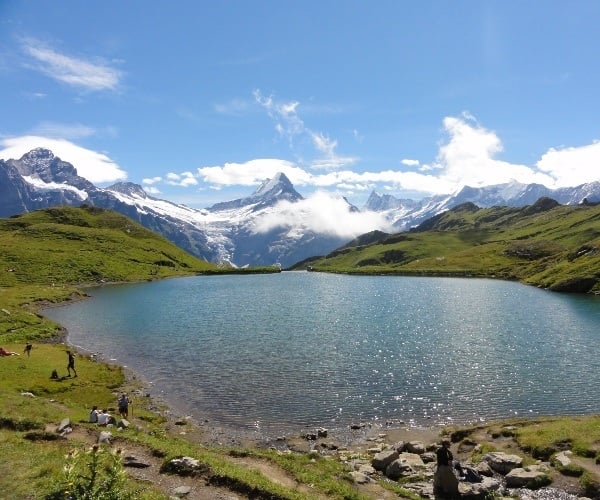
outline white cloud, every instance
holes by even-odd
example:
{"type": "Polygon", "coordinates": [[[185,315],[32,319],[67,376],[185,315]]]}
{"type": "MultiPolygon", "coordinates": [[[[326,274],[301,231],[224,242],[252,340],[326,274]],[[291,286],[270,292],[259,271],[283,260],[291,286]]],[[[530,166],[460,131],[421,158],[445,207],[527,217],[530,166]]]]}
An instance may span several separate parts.
{"type": "Polygon", "coordinates": [[[143,184],[148,185],[152,185],[163,181],[162,177],[158,176],[156,176],[152,178],[144,178],[142,181],[143,184]]]}
{"type": "Polygon", "coordinates": [[[257,103],[266,110],[269,115],[276,123],[275,127],[279,134],[288,138],[291,144],[294,136],[304,133],[305,129],[304,123],[297,113],[299,102],[293,101],[280,103],[275,101],[272,96],[264,97],[259,89],[253,90],[253,95],[257,103]]]}
{"type": "Polygon", "coordinates": [[[257,222],[254,230],[258,233],[267,232],[278,227],[289,228],[289,234],[300,233],[302,229],[309,228],[317,232],[350,239],[375,229],[390,230],[389,224],[380,213],[368,212],[349,212],[347,202],[342,199],[321,191],[305,199],[295,203],[285,201],[279,202],[277,210],[260,218],[257,222]]]}
{"type": "Polygon", "coordinates": [[[531,183],[552,184],[552,178],[525,165],[514,164],[496,159],[495,156],[503,150],[502,143],[495,133],[484,128],[477,124],[471,116],[467,114],[461,118],[447,117],[443,121],[445,129],[449,136],[448,142],[441,146],[436,160],[441,169],[439,177],[443,180],[457,187],[467,185],[475,187],[505,183],[514,180],[524,183],[531,183]]]}
{"type": "Polygon", "coordinates": [[[541,171],[546,173],[554,179],[555,187],[563,187],[576,186],[581,184],[600,180],[600,142],[597,141],[591,144],[579,147],[570,147],[559,149],[551,148],[543,155],[536,165],[541,171]]]}
{"type": "Polygon", "coordinates": [[[285,174],[294,185],[305,185],[309,183],[310,179],[310,174],[289,161],[276,159],[256,159],[241,163],[227,163],[222,166],[214,166],[202,167],[197,169],[198,175],[202,181],[215,186],[233,186],[237,185],[252,186],[261,184],[265,179],[274,177],[277,173],[281,172],[285,174]]]}
{"type": "Polygon", "coordinates": [[[197,180],[192,172],[187,171],[180,174],[170,172],[166,176],[166,184],[174,186],[185,187],[193,186],[198,184],[197,180]]]}
{"type": "Polygon", "coordinates": [[[403,165],[410,166],[410,167],[419,166],[420,164],[419,160],[411,159],[402,159],[401,162],[403,165]]]}
{"type": "Polygon", "coordinates": [[[161,192],[158,188],[151,186],[145,186],[144,189],[147,193],[153,195],[157,195],[161,193],[161,192]]]}
{"type": "Polygon", "coordinates": [[[36,61],[32,67],[54,79],[72,86],[92,91],[109,90],[116,90],[120,82],[121,72],[102,61],[94,62],[64,55],[58,52],[39,41],[31,38],[27,38],[22,41],[23,51],[36,61]]]}
{"type": "Polygon", "coordinates": [[[110,159],[107,155],[78,146],[66,140],[35,136],[23,136],[19,137],[9,138],[0,140],[0,147],[5,148],[0,151],[0,159],[19,159],[26,153],[36,148],[45,148],[51,150],[53,154],[62,160],[71,163],[76,169],[79,175],[96,184],[113,182],[127,179],[127,173],[115,162],[110,159]]]}
{"type": "Polygon", "coordinates": [[[310,135],[316,148],[321,154],[321,156],[313,161],[311,165],[312,169],[334,170],[338,169],[346,165],[350,165],[356,161],[356,158],[339,156],[335,151],[337,144],[337,140],[331,140],[322,133],[310,132],[310,135]]]}

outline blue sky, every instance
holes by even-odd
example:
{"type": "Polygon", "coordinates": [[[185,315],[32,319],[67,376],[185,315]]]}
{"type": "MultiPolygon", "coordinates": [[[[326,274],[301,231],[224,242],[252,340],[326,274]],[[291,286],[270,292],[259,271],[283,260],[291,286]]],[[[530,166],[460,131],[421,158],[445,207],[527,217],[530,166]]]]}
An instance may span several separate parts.
{"type": "Polygon", "coordinates": [[[553,188],[600,180],[600,53],[600,1],[421,1],[176,1],[75,1],[43,2],[0,0],[0,158],[14,158],[35,147],[47,147],[77,167],[80,174],[102,187],[120,179],[138,183],[155,196],[198,207],[249,195],[261,181],[282,170],[304,196],[344,196],[360,207],[372,191],[417,199],[430,194],[451,192],[465,185],[478,186],[514,181],[541,183],[553,188]]]}

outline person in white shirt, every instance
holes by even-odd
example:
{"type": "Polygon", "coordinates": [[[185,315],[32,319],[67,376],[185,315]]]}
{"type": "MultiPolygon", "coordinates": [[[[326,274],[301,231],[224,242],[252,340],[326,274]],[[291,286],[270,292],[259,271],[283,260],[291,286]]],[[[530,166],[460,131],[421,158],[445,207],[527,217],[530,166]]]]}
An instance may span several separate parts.
{"type": "Polygon", "coordinates": [[[92,423],[97,423],[98,421],[99,409],[98,411],[97,406],[93,406],[93,407],[89,414],[89,422],[92,423]]]}

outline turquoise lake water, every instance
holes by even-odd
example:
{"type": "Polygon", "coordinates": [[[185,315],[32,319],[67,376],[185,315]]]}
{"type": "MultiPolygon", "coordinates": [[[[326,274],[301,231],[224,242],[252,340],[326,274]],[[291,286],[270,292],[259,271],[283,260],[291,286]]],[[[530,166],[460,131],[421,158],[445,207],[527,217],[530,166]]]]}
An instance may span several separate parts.
{"type": "Polygon", "coordinates": [[[116,360],[140,373],[153,384],[153,390],[193,417],[239,428],[276,432],[322,426],[340,428],[354,422],[404,422],[419,425],[468,422],[516,416],[600,413],[600,297],[556,294],[516,283],[481,279],[351,276],[298,272],[267,275],[192,277],[141,284],[111,286],[90,290],[93,299],[43,312],[69,329],[69,343],[116,360]]]}

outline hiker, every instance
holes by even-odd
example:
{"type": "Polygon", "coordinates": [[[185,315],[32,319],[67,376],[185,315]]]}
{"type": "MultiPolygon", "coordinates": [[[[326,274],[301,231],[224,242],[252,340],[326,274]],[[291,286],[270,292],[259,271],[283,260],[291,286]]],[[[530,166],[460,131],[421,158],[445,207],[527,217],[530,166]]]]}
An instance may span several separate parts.
{"type": "Polygon", "coordinates": [[[451,443],[449,439],[442,439],[442,446],[436,451],[437,461],[437,466],[434,478],[434,493],[442,498],[458,498],[459,494],[458,487],[458,480],[453,470],[453,455],[450,449],[451,443]]]}
{"type": "Polygon", "coordinates": [[[2,347],[0,347],[0,356],[11,356],[18,355],[20,354],[15,352],[6,350],[2,347]]]}
{"type": "Polygon", "coordinates": [[[119,397],[117,401],[118,405],[118,411],[122,418],[127,418],[128,416],[128,406],[130,402],[130,401],[126,394],[122,393],[119,397]]]}
{"type": "Polygon", "coordinates": [[[89,414],[89,422],[92,423],[98,423],[98,418],[99,412],[97,408],[97,406],[93,406],[89,414]]]}
{"type": "Polygon", "coordinates": [[[74,377],[77,377],[77,373],[75,369],[75,357],[73,353],[69,350],[66,351],[66,352],[68,356],[68,364],[67,369],[69,378],[71,375],[71,371],[72,369],[74,373],[74,377]]]}
{"type": "Polygon", "coordinates": [[[24,354],[26,353],[29,358],[30,354],[30,353],[32,349],[32,344],[28,342],[25,347],[23,352],[24,354]]]}

